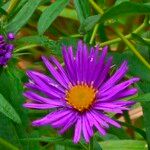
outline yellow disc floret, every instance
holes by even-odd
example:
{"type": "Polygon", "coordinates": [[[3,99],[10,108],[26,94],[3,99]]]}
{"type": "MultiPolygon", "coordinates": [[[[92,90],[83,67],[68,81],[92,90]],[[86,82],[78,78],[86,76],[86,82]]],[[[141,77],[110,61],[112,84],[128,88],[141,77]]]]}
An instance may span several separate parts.
{"type": "Polygon", "coordinates": [[[69,104],[79,111],[82,111],[89,108],[93,102],[95,98],[96,92],[96,91],[92,86],[90,87],[86,85],[78,85],[71,87],[71,88],[68,92],[67,90],[66,97],[68,104],[69,104]]]}

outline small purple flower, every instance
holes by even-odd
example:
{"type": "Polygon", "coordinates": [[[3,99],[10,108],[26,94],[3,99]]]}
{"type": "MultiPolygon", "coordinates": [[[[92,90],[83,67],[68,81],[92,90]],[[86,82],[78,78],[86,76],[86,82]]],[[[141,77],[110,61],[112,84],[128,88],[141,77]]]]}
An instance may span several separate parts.
{"type": "Polygon", "coordinates": [[[133,78],[125,81],[123,80],[125,75],[128,70],[127,62],[125,61],[121,64],[120,68],[111,76],[109,74],[110,69],[112,65],[112,56],[106,60],[107,51],[108,47],[104,47],[102,51],[101,55],[99,55],[99,47],[93,47],[88,51],[87,45],[79,41],[78,43],[76,55],[74,57],[72,46],[68,47],[63,46],[62,51],[65,65],[63,66],[53,57],[48,58],[42,57],[43,61],[53,77],[51,77],[35,71],[28,71],[27,74],[29,78],[29,83],[26,84],[26,86],[29,90],[24,93],[24,96],[33,101],[24,104],[24,107],[41,110],[44,109],[52,109],[50,113],[44,117],[33,122],[33,126],[39,126],[50,125],[54,128],[59,129],[59,133],[62,134],[70,128],[74,128],[74,135],[73,139],[74,143],[78,143],[82,135],[86,142],[89,142],[90,138],[93,136],[95,127],[101,135],[106,135],[106,129],[108,129],[110,125],[120,128],[121,127],[119,123],[109,117],[107,113],[121,114],[131,106],[135,103],[134,102],[125,100],[126,97],[131,96],[137,93],[137,89],[130,86],[139,80],[139,78],[133,78]]]}
{"type": "Polygon", "coordinates": [[[7,36],[8,40],[14,40],[15,39],[15,35],[12,33],[8,33],[7,36]]]}
{"type": "Polygon", "coordinates": [[[8,33],[7,38],[6,40],[3,35],[0,35],[0,66],[5,66],[10,58],[12,57],[12,53],[14,49],[14,46],[7,41],[14,40],[15,37],[13,33],[8,33]]]}

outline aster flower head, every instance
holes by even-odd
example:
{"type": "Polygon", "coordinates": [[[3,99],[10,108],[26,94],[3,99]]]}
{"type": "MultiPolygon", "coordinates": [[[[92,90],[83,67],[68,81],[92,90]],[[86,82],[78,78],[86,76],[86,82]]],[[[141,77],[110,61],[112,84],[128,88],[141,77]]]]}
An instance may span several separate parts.
{"type": "Polygon", "coordinates": [[[42,57],[43,61],[47,68],[51,72],[52,77],[43,74],[35,71],[28,71],[27,74],[30,80],[26,85],[28,89],[23,95],[32,101],[24,103],[24,107],[35,109],[48,109],[52,111],[42,118],[32,122],[34,126],[39,126],[50,125],[54,128],[58,129],[60,134],[62,134],[71,128],[75,129],[74,130],[73,142],[76,143],[83,137],[87,143],[94,134],[94,129],[97,129],[101,135],[106,135],[106,129],[110,127],[110,125],[120,128],[120,124],[108,116],[108,113],[121,114],[124,110],[128,110],[130,106],[135,103],[131,101],[122,100],[125,98],[133,95],[137,93],[137,89],[130,86],[139,80],[139,78],[134,78],[124,81],[122,80],[124,77],[128,69],[126,60],[123,62],[118,70],[112,75],[109,74],[112,64],[112,57],[106,59],[107,51],[108,47],[104,47],[100,55],[99,46],[88,49],[87,45],[79,41],[78,44],[76,53],[74,56],[72,46],[67,47],[63,46],[62,50],[64,62],[64,67],[53,57],[48,58],[42,57]]]}
{"type": "Polygon", "coordinates": [[[12,57],[12,53],[14,49],[14,46],[8,42],[14,40],[15,37],[13,33],[9,33],[8,32],[7,37],[6,39],[3,35],[0,35],[0,67],[3,66],[5,66],[10,58],[12,57]]]}

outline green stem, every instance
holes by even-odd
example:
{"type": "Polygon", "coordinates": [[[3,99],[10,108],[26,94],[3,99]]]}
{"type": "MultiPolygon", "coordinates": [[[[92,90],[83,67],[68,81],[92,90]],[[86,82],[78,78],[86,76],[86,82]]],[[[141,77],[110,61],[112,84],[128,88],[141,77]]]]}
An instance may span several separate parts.
{"type": "MultiPolygon", "coordinates": [[[[128,111],[124,111],[123,115],[124,113],[124,118],[126,123],[132,125],[132,124],[128,111]]],[[[129,133],[132,138],[134,138],[134,132],[132,128],[128,127],[129,133]]]]}
{"type": "Polygon", "coordinates": [[[4,139],[0,138],[0,145],[4,147],[8,150],[19,150],[19,149],[6,141],[4,139]]]}
{"type": "MultiPolygon", "coordinates": [[[[11,0],[9,5],[6,11],[8,15],[9,13],[10,15],[10,13],[16,5],[19,0],[11,0]]],[[[6,16],[4,16],[3,15],[2,20],[4,20],[8,17],[6,16]]]]}
{"type": "MultiPolygon", "coordinates": [[[[121,41],[121,38],[117,38],[112,40],[111,40],[101,43],[100,44],[101,47],[103,47],[107,45],[111,45],[117,43],[121,41]]],[[[136,33],[136,34],[143,30],[147,24],[148,20],[148,17],[146,16],[143,23],[136,29],[132,32],[135,33],[136,33]]],[[[130,39],[132,36],[132,34],[129,34],[125,36],[126,39],[130,39]]]]}
{"type": "Polygon", "coordinates": [[[150,39],[146,38],[142,38],[147,42],[150,42],[150,39]]]}
{"type": "Polygon", "coordinates": [[[19,48],[14,51],[14,53],[19,52],[23,50],[28,49],[39,46],[36,44],[32,44],[30,45],[24,46],[19,48]]]}
{"type": "Polygon", "coordinates": [[[146,25],[147,27],[149,19],[148,16],[145,16],[145,18],[142,24],[135,30],[134,31],[133,33],[138,33],[144,29],[146,25]]]}
{"type": "Polygon", "coordinates": [[[91,138],[89,145],[89,150],[93,150],[93,140],[95,139],[91,138]]]}
{"type": "Polygon", "coordinates": [[[95,10],[97,10],[98,13],[102,15],[104,14],[104,12],[102,8],[96,4],[93,0],[89,0],[89,1],[95,10]]]}
{"type": "Polygon", "coordinates": [[[81,142],[79,142],[79,143],[83,149],[88,150],[88,148],[81,142]]]}
{"type": "MultiPolygon", "coordinates": [[[[97,10],[98,13],[102,15],[104,14],[104,12],[102,8],[96,4],[93,0],[89,0],[89,1],[95,10],[97,10]]],[[[98,31],[99,24],[96,24],[93,30],[93,32],[90,40],[90,44],[92,44],[96,35],[97,29],[98,31]]]]}
{"type": "Polygon", "coordinates": [[[91,38],[89,43],[92,44],[96,35],[99,25],[100,24],[96,24],[93,31],[91,38]]]}
{"type": "Polygon", "coordinates": [[[148,69],[150,69],[150,65],[145,59],[138,51],[130,41],[117,29],[115,29],[116,34],[123,40],[121,41],[125,41],[124,42],[132,51],[141,61],[148,69]]]}

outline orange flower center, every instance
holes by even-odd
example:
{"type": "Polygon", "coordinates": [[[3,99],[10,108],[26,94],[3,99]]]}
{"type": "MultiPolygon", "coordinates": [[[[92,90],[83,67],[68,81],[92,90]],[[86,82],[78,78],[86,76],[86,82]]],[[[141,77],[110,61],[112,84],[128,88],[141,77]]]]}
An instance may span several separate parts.
{"type": "Polygon", "coordinates": [[[95,98],[96,92],[96,91],[92,86],[90,87],[86,85],[75,85],[77,86],[73,86],[68,92],[67,90],[66,97],[68,104],[69,104],[79,111],[82,111],[89,108],[93,102],[95,98]]]}

